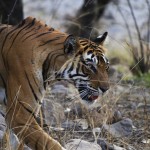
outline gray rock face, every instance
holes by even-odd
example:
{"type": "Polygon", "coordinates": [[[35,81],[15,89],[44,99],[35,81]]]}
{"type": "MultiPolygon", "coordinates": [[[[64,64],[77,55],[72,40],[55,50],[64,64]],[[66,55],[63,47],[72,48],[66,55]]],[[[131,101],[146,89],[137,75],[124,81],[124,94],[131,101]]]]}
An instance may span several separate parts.
{"type": "Polygon", "coordinates": [[[89,142],[79,139],[72,139],[69,141],[68,142],[65,146],[67,150],[102,150],[100,146],[99,145],[95,143],[89,142]]]}
{"type": "Polygon", "coordinates": [[[3,104],[4,102],[5,97],[6,99],[5,90],[4,89],[0,87],[0,104],[3,104]]]}
{"type": "Polygon", "coordinates": [[[126,118],[116,123],[110,125],[106,124],[103,125],[105,126],[103,126],[105,130],[107,130],[112,136],[120,138],[118,137],[125,137],[131,135],[132,131],[132,125],[133,127],[132,120],[128,118],[126,118]]]}
{"type": "Polygon", "coordinates": [[[6,128],[5,118],[4,117],[2,112],[0,112],[0,131],[5,132],[6,128]]]}
{"type": "Polygon", "coordinates": [[[56,126],[61,124],[61,122],[65,119],[64,110],[62,106],[58,103],[54,102],[50,100],[46,100],[45,98],[42,108],[42,109],[44,117],[44,124],[52,126],[56,126]]]}

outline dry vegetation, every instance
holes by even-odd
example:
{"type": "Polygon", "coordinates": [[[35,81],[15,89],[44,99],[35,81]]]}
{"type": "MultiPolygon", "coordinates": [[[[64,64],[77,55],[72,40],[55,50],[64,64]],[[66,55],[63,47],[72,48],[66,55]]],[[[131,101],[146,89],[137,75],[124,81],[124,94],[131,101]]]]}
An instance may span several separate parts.
{"type": "MultiPolygon", "coordinates": [[[[116,41],[120,44],[119,52],[114,50],[108,52],[108,56],[110,60],[110,80],[111,88],[103,97],[99,99],[95,107],[88,109],[83,106],[79,102],[78,94],[75,89],[71,86],[63,83],[63,88],[67,87],[64,91],[65,94],[59,90],[57,94],[49,95],[44,99],[49,102],[45,103],[50,106],[46,110],[46,114],[42,120],[44,119],[44,123],[43,128],[51,135],[64,145],[68,140],[73,139],[80,139],[88,141],[95,141],[102,146],[104,144],[103,150],[108,149],[113,150],[113,144],[124,148],[128,150],[150,150],[150,75],[149,71],[150,67],[150,48],[149,44],[141,40],[141,34],[138,28],[137,24],[137,20],[135,19],[133,10],[129,0],[128,2],[135,24],[139,39],[138,40],[140,46],[136,46],[132,43],[127,43],[123,47],[121,41],[116,41]],[[109,132],[104,129],[104,125],[113,125],[118,122],[125,118],[131,119],[132,123],[132,130],[131,134],[127,136],[117,137],[114,136],[109,132]],[[69,107],[70,111],[66,112],[69,107]],[[52,115],[52,117],[48,117],[48,115],[52,115]],[[53,110],[50,113],[49,109],[53,110]],[[122,52],[121,49],[125,49],[122,52]]],[[[150,26],[150,8],[149,1],[147,0],[146,1],[149,7],[149,12],[148,27],[150,26]]],[[[149,27],[148,30],[148,42],[150,37],[150,32],[149,27]]],[[[128,128],[128,123],[122,127],[128,128]]],[[[125,19],[126,27],[128,28],[127,22],[125,19]]],[[[2,149],[4,149],[4,143],[2,143],[2,149]]]]}

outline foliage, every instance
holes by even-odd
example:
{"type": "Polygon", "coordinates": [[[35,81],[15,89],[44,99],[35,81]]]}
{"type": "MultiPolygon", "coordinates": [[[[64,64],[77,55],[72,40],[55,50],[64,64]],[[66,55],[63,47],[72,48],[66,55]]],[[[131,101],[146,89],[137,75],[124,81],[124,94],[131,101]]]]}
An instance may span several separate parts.
{"type": "Polygon", "coordinates": [[[146,74],[141,74],[141,75],[137,77],[138,76],[134,77],[134,79],[135,81],[141,85],[143,84],[145,86],[150,87],[150,73],[144,73],[146,74]]]}

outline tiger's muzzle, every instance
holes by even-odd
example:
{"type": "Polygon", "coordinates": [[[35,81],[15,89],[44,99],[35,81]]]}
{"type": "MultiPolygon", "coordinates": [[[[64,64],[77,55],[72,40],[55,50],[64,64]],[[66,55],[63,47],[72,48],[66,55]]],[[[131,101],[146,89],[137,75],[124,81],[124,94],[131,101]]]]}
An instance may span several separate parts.
{"type": "Polygon", "coordinates": [[[107,88],[102,88],[94,89],[94,88],[82,85],[81,85],[77,87],[80,95],[81,99],[89,103],[94,103],[95,101],[98,97],[103,95],[103,93],[104,93],[109,89],[107,88]]]}

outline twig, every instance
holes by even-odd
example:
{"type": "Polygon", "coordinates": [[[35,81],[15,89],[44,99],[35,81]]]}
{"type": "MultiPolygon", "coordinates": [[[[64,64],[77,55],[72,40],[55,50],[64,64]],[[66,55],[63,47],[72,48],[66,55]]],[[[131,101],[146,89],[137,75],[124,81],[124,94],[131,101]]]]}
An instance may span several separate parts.
{"type": "Polygon", "coordinates": [[[9,24],[10,17],[14,10],[17,3],[17,0],[15,0],[15,2],[9,14],[8,15],[8,19],[7,24],[9,24]]]}
{"type": "MultiPolygon", "coordinates": [[[[132,47],[134,46],[131,34],[128,23],[127,23],[126,19],[121,10],[119,6],[116,4],[116,8],[117,6],[118,11],[122,17],[124,21],[125,25],[126,26],[129,37],[132,47]]],[[[134,52],[131,48],[131,52],[135,62],[138,62],[138,60],[134,53],[134,52]]]]}
{"type": "MultiPolygon", "coordinates": [[[[130,0],[127,0],[131,13],[131,14],[133,18],[133,19],[136,29],[138,36],[140,46],[141,52],[141,57],[143,58],[144,57],[143,46],[141,39],[141,36],[137,22],[134,14],[132,6],[130,2],[130,0]]],[[[144,61],[143,60],[143,62],[144,62],[144,61]]]]}
{"type": "Polygon", "coordinates": [[[148,29],[147,34],[148,32],[147,37],[147,66],[150,65],[149,63],[150,59],[150,48],[149,44],[150,40],[150,5],[149,0],[146,0],[146,1],[148,8],[149,15],[148,16],[148,22],[147,23],[148,29]]]}

